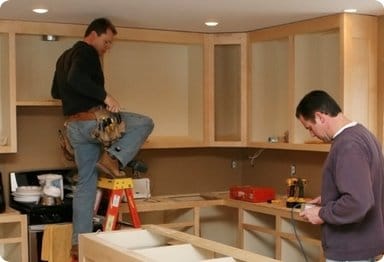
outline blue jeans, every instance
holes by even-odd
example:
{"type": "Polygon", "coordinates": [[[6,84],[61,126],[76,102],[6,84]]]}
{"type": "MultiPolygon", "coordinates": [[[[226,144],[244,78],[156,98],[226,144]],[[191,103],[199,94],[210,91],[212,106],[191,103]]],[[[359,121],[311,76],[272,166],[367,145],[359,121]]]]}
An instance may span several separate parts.
{"type": "MultiPolygon", "coordinates": [[[[71,121],[66,123],[68,137],[74,149],[75,156],[75,160],[78,170],[78,180],[74,194],[73,203],[73,230],[72,241],[73,245],[78,244],[78,235],[82,233],[87,233],[92,232],[93,228],[92,220],[94,213],[94,207],[97,189],[98,173],[96,164],[100,156],[102,146],[98,140],[92,138],[91,133],[97,124],[96,120],[88,120],[86,121],[71,121]]],[[[127,112],[121,112],[121,117],[126,125],[126,131],[122,137],[108,148],[107,151],[119,160],[121,167],[125,167],[129,161],[133,159],[147,138],[153,130],[154,124],[151,118],[139,114],[127,112]]]]}

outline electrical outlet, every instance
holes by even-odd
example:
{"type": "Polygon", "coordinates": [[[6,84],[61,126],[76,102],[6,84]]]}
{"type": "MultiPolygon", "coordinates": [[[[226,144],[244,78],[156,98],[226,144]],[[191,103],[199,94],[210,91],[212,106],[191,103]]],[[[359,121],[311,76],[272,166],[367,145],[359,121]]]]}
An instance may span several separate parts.
{"type": "Polygon", "coordinates": [[[232,168],[234,169],[238,167],[238,162],[236,160],[232,160],[231,165],[232,168]]]}
{"type": "Polygon", "coordinates": [[[290,169],[290,174],[291,176],[295,176],[296,174],[296,168],[295,164],[291,164],[290,169]]]}

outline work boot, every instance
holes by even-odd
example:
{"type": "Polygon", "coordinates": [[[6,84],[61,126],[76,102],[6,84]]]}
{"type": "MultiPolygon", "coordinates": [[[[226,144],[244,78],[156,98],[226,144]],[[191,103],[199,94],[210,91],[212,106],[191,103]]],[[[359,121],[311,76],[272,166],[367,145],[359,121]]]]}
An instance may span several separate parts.
{"type": "Polygon", "coordinates": [[[71,262],[78,262],[78,245],[73,245],[70,251],[70,253],[72,260],[71,262]]]}
{"type": "Polygon", "coordinates": [[[119,170],[119,163],[117,159],[113,157],[106,151],[104,151],[102,155],[96,165],[101,171],[112,177],[124,177],[125,175],[125,173],[124,172],[119,170]]]}

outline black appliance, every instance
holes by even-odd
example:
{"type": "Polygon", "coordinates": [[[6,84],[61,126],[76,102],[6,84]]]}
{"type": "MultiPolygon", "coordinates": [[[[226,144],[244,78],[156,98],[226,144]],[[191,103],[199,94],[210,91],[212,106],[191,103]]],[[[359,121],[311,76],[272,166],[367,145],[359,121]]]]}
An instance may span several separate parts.
{"type": "Polygon", "coordinates": [[[12,208],[22,213],[27,215],[28,227],[29,262],[41,262],[41,250],[42,238],[45,225],[50,224],[72,222],[72,190],[74,182],[74,178],[77,174],[77,170],[74,168],[67,168],[65,169],[51,169],[26,171],[28,170],[10,172],[9,174],[10,188],[9,201],[12,208]],[[18,202],[13,199],[12,192],[14,192],[18,186],[40,186],[39,183],[38,176],[43,174],[58,174],[63,176],[64,190],[64,198],[62,204],[48,206],[37,203],[30,203],[18,202]]]}

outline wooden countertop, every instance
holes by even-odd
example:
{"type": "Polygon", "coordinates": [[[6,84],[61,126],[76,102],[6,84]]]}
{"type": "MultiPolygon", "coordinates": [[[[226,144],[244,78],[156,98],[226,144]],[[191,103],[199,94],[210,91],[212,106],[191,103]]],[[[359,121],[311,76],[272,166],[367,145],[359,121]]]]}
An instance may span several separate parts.
{"type": "MultiPolygon", "coordinates": [[[[279,201],[272,203],[263,202],[259,203],[255,203],[231,199],[229,197],[229,191],[222,191],[220,192],[199,193],[191,194],[167,195],[161,196],[157,196],[146,199],[136,199],[135,201],[138,212],[145,212],[166,210],[215,206],[226,206],[235,208],[239,208],[251,211],[274,215],[278,215],[282,217],[291,218],[293,217],[296,220],[305,221],[298,215],[300,210],[298,209],[286,208],[284,198],[279,201]]],[[[122,204],[119,211],[124,213],[129,212],[127,205],[122,204]]]]}

